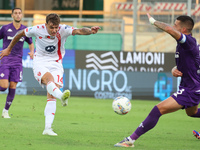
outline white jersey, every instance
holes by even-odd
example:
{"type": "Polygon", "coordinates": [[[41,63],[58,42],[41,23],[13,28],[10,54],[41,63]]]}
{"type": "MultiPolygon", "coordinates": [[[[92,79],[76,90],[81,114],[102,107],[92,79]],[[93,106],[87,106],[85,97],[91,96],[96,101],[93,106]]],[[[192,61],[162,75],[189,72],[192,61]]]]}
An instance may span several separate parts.
{"type": "Polygon", "coordinates": [[[34,57],[34,61],[51,61],[62,62],[62,58],[64,57],[65,53],[65,46],[64,48],[65,42],[68,36],[72,35],[73,27],[66,25],[59,25],[59,29],[56,35],[57,36],[51,36],[47,31],[45,24],[40,24],[42,25],[38,25],[24,29],[26,37],[35,37],[36,39],[35,46],[36,44],[36,51],[34,57]]]}

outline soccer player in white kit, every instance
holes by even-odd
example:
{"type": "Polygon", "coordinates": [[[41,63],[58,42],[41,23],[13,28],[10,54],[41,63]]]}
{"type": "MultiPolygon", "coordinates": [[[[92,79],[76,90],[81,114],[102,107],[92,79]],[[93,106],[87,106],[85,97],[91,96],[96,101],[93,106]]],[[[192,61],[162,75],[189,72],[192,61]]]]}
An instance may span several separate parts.
{"type": "Polygon", "coordinates": [[[33,64],[33,72],[36,79],[42,86],[46,85],[47,93],[47,103],[44,111],[45,119],[45,128],[43,132],[43,136],[44,135],[58,136],[52,129],[52,124],[54,120],[54,116],[56,111],[56,98],[60,99],[63,106],[68,106],[68,99],[70,96],[70,91],[66,89],[63,93],[59,90],[63,85],[63,74],[64,72],[62,64],[62,59],[65,54],[65,50],[64,45],[66,40],[68,36],[73,35],[85,35],[96,34],[100,28],[97,26],[89,28],[85,28],[75,29],[73,27],[66,25],[61,25],[59,15],[52,13],[46,16],[46,23],[27,28],[18,32],[8,47],[0,52],[0,60],[5,56],[9,55],[13,47],[21,37],[25,36],[28,37],[36,37],[36,51],[34,55],[33,64]]]}

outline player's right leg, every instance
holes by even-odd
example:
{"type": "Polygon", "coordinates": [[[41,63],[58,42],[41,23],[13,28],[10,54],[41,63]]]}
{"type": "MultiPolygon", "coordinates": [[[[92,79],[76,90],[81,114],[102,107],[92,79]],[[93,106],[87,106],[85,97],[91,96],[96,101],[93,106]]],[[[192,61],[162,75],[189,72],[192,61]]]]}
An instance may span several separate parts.
{"type": "Polygon", "coordinates": [[[9,66],[1,65],[0,66],[0,91],[4,91],[8,88],[9,84],[9,79],[8,81],[9,77],[10,71],[8,67],[9,66]]]}
{"type": "Polygon", "coordinates": [[[56,85],[54,82],[50,81],[47,83],[47,90],[49,94],[61,100],[61,102],[63,106],[67,106],[68,104],[68,99],[70,96],[70,91],[68,90],[66,90],[62,93],[58,86],[60,85],[56,85]]]}
{"type": "Polygon", "coordinates": [[[66,106],[68,103],[68,99],[70,96],[70,92],[71,91],[67,90],[62,93],[62,91],[58,88],[63,86],[62,80],[63,74],[63,70],[62,65],[56,62],[51,62],[47,64],[43,63],[43,65],[39,64],[36,63],[33,68],[34,75],[37,81],[42,85],[46,85],[47,92],[54,97],[60,99],[63,106],[66,106]],[[56,86],[59,85],[59,87],[56,86]]]}
{"type": "Polygon", "coordinates": [[[154,107],[146,118],[133,133],[133,134],[128,137],[122,141],[114,145],[115,146],[128,147],[132,147],[134,143],[139,137],[147,132],[153,128],[154,128],[158,121],[160,117],[164,114],[170,113],[178,110],[182,108],[182,106],[178,104],[174,98],[170,97],[168,98],[157,105],[155,106],[154,107]]]}
{"type": "MultiPolygon", "coordinates": [[[[9,84],[8,77],[9,79],[9,69],[5,66],[1,65],[3,66],[0,66],[0,91],[2,91],[2,92],[6,90],[8,88],[9,84]]],[[[9,113],[8,115],[8,110],[7,110],[4,108],[2,112],[2,118],[10,118],[9,113]]]]}
{"type": "MultiPolygon", "coordinates": [[[[8,83],[9,83],[7,79],[0,79],[0,91],[5,91],[8,87],[8,83]]],[[[3,108],[2,114],[2,118],[10,118],[9,114],[8,113],[8,109],[3,108]]],[[[6,102],[6,104],[7,104],[7,103],[6,102]]]]}

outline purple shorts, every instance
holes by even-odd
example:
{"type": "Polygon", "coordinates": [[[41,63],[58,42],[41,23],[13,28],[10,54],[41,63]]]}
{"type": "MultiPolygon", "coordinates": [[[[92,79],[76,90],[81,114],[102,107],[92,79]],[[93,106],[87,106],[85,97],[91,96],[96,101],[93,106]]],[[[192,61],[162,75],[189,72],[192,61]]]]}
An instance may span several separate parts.
{"type": "Polygon", "coordinates": [[[172,95],[173,96],[170,96],[176,100],[178,104],[183,106],[183,110],[184,109],[194,106],[198,105],[200,101],[200,92],[196,91],[192,91],[188,89],[184,88],[181,88],[181,89],[172,95]]]}
{"type": "Polygon", "coordinates": [[[5,65],[1,65],[0,68],[0,80],[3,79],[8,79],[9,81],[10,83],[10,81],[17,82],[22,82],[22,77],[23,73],[22,70],[22,66],[13,66],[5,65]]]}

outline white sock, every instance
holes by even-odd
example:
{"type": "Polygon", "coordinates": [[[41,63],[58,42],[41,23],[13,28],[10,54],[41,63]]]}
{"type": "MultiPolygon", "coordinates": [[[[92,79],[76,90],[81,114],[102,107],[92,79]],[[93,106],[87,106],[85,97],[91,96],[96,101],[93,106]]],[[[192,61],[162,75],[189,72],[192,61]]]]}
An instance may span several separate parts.
{"type": "Polygon", "coordinates": [[[62,94],[63,94],[60,90],[55,84],[55,83],[51,81],[47,83],[47,87],[46,87],[49,94],[50,94],[55,97],[59,99],[61,99],[62,94]]]}
{"type": "Polygon", "coordinates": [[[8,112],[8,109],[7,111],[4,107],[3,112],[8,112]]]}
{"type": "Polygon", "coordinates": [[[45,129],[47,129],[51,128],[52,124],[53,123],[56,110],[56,99],[48,99],[47,102],[44,112],[45,118],[45,129]]]}
{"type": "Polygon", "coordinates": [[[133,143],[136,141],[134,140],[133,140],[129,137],[131,136],[127,137],[130,142],[133,143]]]}

